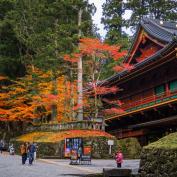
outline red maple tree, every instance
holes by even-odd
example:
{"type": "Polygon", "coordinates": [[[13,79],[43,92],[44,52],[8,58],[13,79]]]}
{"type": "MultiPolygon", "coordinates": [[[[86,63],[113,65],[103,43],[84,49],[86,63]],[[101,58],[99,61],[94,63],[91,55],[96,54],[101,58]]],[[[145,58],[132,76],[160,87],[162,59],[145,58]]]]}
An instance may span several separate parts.
{"type": "MultiPolygon", "coordinates": [[[[95,119],[98,115],[98,104],[100,96],[109,93],[116,94],[119,90],[119,88],[115,87],[107,87],[99,85],[99,81],[103,67],[103,60],[112,59],[115,61],[117,61],[121,58],[126,55],[127,51],[120,51],[120,46],[112,46],[108,44],[102,42],[98,39],[92,38],[84,38],[80,39],[79,47],[79,51],[76,52],[78,53],[73,53],[69,55],[65,55],[64,58],[65,61],[68,61],[72,63],[77,62],[79,57],[81,57],[81,56],[86,58],[86,62],[84,62],[88,65],[88,69],[90,72],[90,78],[91,82],[85,86],[89,87],[88,88],[86,92],[85,90],[85,96],[87,97],[94,98],[94,111],[95,111],[94,115],[95,119]]],[[[126,69],[130,70],[133,67],[129,65],[123,65],[121,66],[116,66],[116,71],[119,67],[119,71],[126,69]]],[[[85,106],[83,105],[75,105],[74,110],[76,110],[82,106],[85,106]]]]}

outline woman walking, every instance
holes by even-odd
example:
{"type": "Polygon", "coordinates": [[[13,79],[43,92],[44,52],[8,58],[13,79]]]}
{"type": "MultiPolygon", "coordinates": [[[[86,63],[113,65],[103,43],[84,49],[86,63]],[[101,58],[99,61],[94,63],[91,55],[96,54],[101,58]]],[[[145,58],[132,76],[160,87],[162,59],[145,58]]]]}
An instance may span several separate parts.
{"type": "Polygon", "coordinates": [[[26,162],[27,158],[27,148],[26,143],[24,143],[20,146],[20,150],[22,157],[22,164],[23,166],[26,162]]]}

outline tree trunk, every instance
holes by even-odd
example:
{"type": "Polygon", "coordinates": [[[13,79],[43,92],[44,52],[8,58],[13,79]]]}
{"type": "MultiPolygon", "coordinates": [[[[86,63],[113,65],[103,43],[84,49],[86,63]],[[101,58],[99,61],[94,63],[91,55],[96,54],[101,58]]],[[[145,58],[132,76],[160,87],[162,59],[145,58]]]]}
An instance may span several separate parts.
{"type": "Polygon", "coordinates": [[[74,120],[75,116],[75,113],[73,109],[74,107],[75,102],[74,97],[74,90],[73,75],[73,71],[71,66],[70,76],[71,80],[70,87],[70,93],[71,97],[70,102],[70,109],[71,113],[70,111],[70,117],[71,121],[74,120]]]}
{"type": "MultiPolygon", "coordinates": [[[[82,57],[79,57],[78,66],[78,101],[77,103],[79,107],[78,112],[78,120],[83,120],[83,72],[82,61],[82,57]]],[[[82,14],[83,10],[81,9],[79,9],[78,16],[78,25],[79,29],[78,36],[80,39],[81,35],[81,30],[82,14]]]]}
{"type": "MultiPolygon", "coordinates": [[[[53,104],[51,110],[52,108],[51,112],[52,110],[51,117],[52,121],[55,122],[57,121],[57,104],[53,104]]],[[[54,95],[58,94],[57,93],[57,80],[55,76],[54,77],[52,83],[53,83],[53,87],[54,95]]]]}

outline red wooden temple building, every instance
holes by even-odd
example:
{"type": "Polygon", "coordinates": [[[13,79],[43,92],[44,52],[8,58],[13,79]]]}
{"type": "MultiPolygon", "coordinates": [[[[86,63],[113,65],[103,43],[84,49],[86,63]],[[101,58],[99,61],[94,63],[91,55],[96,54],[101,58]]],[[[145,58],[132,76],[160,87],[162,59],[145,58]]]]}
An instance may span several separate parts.
{"type": "Polygon", "coordinates": [[[113,134],[118,138],[137,137],[142,140],[145,144],[152,138],[160,136],[170,131],[177,131],[177,36],[177,23],[166,22],[144,18],[139,25],[132,45],[127,55],[124,60],[124,64],[133,65],[133,69],[129,70],[125,70],[110,77],[103,81],[101,85],[109,87],[116,86],[122,90],[114,94],[107,94],[101,97],[105,109],[111,107],[118,105],[110,105],[103,100],[109,100],[113,101],[120,100],[122,103],[121,108],[126,112],[120,112],[119,114],[115,114],[106,118],[107,131],[113,134]]]}

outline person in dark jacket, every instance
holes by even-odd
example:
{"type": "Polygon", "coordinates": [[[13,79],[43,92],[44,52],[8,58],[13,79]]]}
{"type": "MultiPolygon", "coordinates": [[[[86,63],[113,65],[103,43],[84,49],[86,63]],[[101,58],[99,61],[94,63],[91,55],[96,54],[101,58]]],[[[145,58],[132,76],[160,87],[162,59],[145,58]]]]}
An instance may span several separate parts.
{"type": "Polygon", "coordinates": [[[4,147],[4,141],[2,139],[0,142],[0,151],[1,155],[4,147]]]}
{"type": "Polygon", "coordinates": [[[36,152],[36,148],[34,144],[32,143],[31,143],[28,148],[29,154],[29,165],[32,165],[34,158],[34,152],[36,152]]]}

